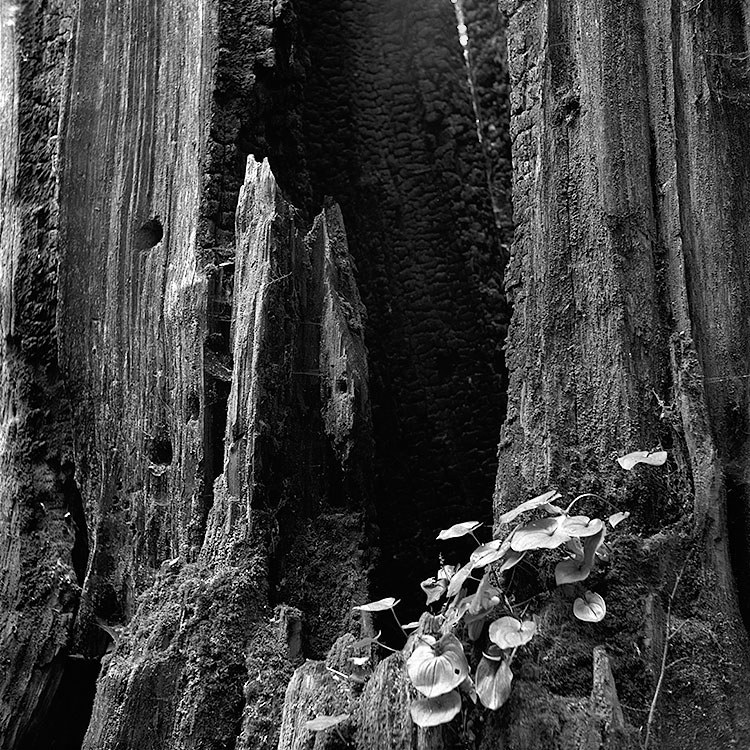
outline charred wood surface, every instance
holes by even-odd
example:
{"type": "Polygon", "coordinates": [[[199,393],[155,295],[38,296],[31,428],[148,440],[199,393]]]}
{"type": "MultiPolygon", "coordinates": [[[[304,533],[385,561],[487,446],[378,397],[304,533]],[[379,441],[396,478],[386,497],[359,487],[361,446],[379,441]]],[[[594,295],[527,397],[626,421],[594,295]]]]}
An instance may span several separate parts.
{"type": "MultiPolygon", "coordinates": [[[[506,284],[515,311],[508,339],[509,406],[500,444],[496,510],[505,510],[527,492],[553,485],[571,493],[595,491],[617,499],[633,512],[638,532],[620,552],[621,561],[611,573],[621,584],[609,591],[620,600],[609,607],[620,624],[614,663],[635,726],[644,721],[658,681],[667,596],[680,569],[689,570],[678,600],[685,634],[678,641],[684,661],[668,672],[659,748],[682,747],[687,741],[708,748],[744,743],[750,714],[741,686],[749,668],[747,638],[741,615],[745,606],[747,529],[735,467],[746,446],[734,428],[747,417],[746,266],[748,165],[741,143],[747,142],[747,80],[737,72],[747,45],[739,30],[747,9],[741,2],[722,6],[565,2],[556,4],[502,4],[508,18],[516,234],[506,284]],[[621,472],[612,459],[615,455],[660,446],[673,456],[666,474],[621,472]],[[645,672],[654,675],[648,687],[625,677],[645,672]],[[640,641],[646,645],[641,665],[631,645],[640,641]],[[631,618],[634,607],[645,613],[631,618]]],[[[557,686],[575,694],[577,680],[573,668],[557,686]]]]}

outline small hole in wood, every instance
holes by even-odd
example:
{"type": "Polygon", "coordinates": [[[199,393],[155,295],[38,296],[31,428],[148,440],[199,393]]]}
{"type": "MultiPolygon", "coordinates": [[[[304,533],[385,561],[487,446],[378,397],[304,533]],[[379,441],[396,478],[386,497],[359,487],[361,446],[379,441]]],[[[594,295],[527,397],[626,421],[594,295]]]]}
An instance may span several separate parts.
{"type": "Polygon", "coordinates": [[[164,233],[162,224],[158,217],[154,217],[143,224],[136,232],[134,240],[134,245],[137,250],[147,250],[153,247],[161,241],[164,233]]]}
{"type": "Polygon", "coordinates": [[[197,420],[200,415],[200,399],[196,394],[192,393],[187,397],[186,421],[197,420]]]}
{"type": "Polygon", "coordinates": [[[149,452],[149,458],[153,464],[171,464],[173,457],[173,448],[170,440],[161,438],[157,438],[152,441],[149,452]]]}

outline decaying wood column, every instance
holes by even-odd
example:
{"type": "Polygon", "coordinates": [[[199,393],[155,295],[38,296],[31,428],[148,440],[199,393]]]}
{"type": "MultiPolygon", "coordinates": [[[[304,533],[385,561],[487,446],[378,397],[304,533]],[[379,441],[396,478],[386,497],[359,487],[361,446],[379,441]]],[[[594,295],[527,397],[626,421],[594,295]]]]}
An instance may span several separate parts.
{"type": "MultiPolygon", "coordinates": [[[[51,709],[57,686],[69,689],[68,677],[75,672],[86,673],[89,665],[67,659],[66,650],[77,606],[78,588],[85,573],[87,550],[85,520],[74,478],[69,404],[57,361],[56,278],[59,243],[56,172],[61,89],[72,26],[73,2],[31,2],[22,4],[0,3],[0,746],[17,747],[25,735],[36,736],[43,718],[51,709]]],[[[79,708],[74,697],[67,705],[71,723],[76,724],[79,708]]],[[[86,703],[92,687],[79,694],[86,703]]],[[[91,687],[96,675],[95,669],[87,677],[91,687]]]]}
{"type": "Polygon", "coordinates": [[[674,658],[659,705],[662,727],[658,747],[731,745],[745,741],[750,714],[742,686],[750,661],[737,597],[746,585],[745,480],[736,477],[745,456],[749,361],[746,341],[748,208],[747,105],[745,5],[583,2],[503,4],[508,17],[516,233],[507,284],[515,308],[507,346],[510,377],[508,418],[501,439],[496,508],[503,511],[527,492],[554,486],[571,493],[596,491],[632,510],[637,532],[619,543],[609,572],[600,582],[611,599],[607,631],[566,636],[549,619],[550,639],[565,641],[567,651],[548,651],[539,678],[557,694],[579,697],[584,681],[575,677],[578,649],[597,637],[607,641],[627,720],[644,731],[666,637],[664,611],[678,571],[686,568],[673,607],[680,609],[680,632],[670,645],[674,658]],[[622,472],[613,460],[617,454],[661,446],[669,450],[671,459],[665,471],[622,472]],[[641,682],[644,671],[654,676],[648,684],[641,682]]]}

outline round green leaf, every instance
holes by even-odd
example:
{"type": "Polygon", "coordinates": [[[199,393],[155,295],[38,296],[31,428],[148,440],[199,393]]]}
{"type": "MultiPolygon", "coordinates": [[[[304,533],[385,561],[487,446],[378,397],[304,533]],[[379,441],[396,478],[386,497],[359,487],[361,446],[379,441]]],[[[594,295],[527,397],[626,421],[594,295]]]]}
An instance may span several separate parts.
{"type": "Polygon", "coordinates": [[[590,591],[586,591],[583,598],[579,597],[575,599],[573,606],[573,610],[575,617],[583,621],[590,622],[598,622],[602,620],[606,613],[606,604],[603,598],[599,594],[590,591]]]}
{"type": "Polygon", "coordinates": [[[522,503],[515,508],[501,515],[498,519],[498,523],[502,525],[509,523],[523,513],[549,503],[561,497],[557,491],[551,490],[541,495],[526,501],[522,503]]]}
{"type": "Polygon", "coordinates": [[[511,548],[517,552],[521,552],[536,549],[554,549],[569,540],[570,536],[561,530],[561,517],[550,517],[532,521],[519,528],[514,534],[511,540],[511,548]]]}
{"type": "Polygon", "coordinates": [[[475,549],[470,558],[470,562],[473,568],[484,567],[501,559],[504,554],[500,549],[502,544],[501,540],[492,540],[492,541],[475,549]]]}
{"type": "Polygon", "coordinates": [[[491,641],[502,649],[514,648],[528,643],[533,637],[536,632],[536,624],[532,621],[521,621],[514,617],[508,616],[504,616],[490,624],[489,631],[489,637],[491,641]]]}
{"type": "Polygon", "coordinates": [[[407,673],[415,688],[429,698],[447,693],[460,685],[469,673],[469,667],[460,641],[453,634],[445,634],[437,643],[432,636],[421,636],[406,664],[407,673]]]}
{"type": "Polygon", "coordinates": [[[410,707],[411,718],[416,725],[422,727],[433,727],[450,721],[459,713],[461,706],[461,699],[458,691],[454,690],[444,694],[430,698],[425,698],[414,701],[410,707]]]}
{"type": "Polygon", "coordinates": [[[456,524],[447,529],[440,531],[437,537],[438,540],[444,540],[461,537],[472,532],[480,526],[482,525],[481,522],[465,522],[456,524]]]}
{"type": "Polygon", "coordinates": [[[386,611],[394,608],[399,601],[392,597],[388,597],[377,601],[353,607],[356,610],[368,612],[373,612],[386,611]]]}
{"type": "Polygon", "coordinates": [[[511,692],[513,674],[506,660],[501,662],[488,659],[483,656],[477,668],[475,680],[477,694],[483,705],[492,710],[498,710],[508,699],[511,692]]]}
{"type": "Polygon", "coordinates": [[[656,466],[661,466],[667,461],[667,451],[635,451],[617,459],[620,466],[624,469],[629,471],[635,466],[640,463],[656,466]]]}
{"type": "Polygon", "coordinates": [[[618,512],[609,516],[608,521],[611,527],[614,528],[620,523],[625,520],[630,516],[630,512],[618,512]]]}
{"type": "Polygon", "coordinates": [[[586,516],[574,516],[570,517],[563,517],[560,523],[560,530],[564,533],[572,537],[585,537],[592,536],[598,533],[603,526],[603,521],[597,518],[591,519],[586,516]]]}
{"type": "Polygon", "coordinates": [[[591,572],[591,566],[582,561],[574,559],[568,559],[557,564],[555,568],[555,578],[557,586],[567,583],[573,583],[585,580],[591,572]]]}

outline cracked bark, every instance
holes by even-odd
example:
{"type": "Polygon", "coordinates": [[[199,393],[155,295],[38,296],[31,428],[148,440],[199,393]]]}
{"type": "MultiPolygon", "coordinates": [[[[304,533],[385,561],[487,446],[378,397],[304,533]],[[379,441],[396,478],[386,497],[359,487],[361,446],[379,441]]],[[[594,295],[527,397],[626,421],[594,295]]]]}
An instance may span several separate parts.
{"type": "MultiPolygon", "coordinates": [[[[716,8],[645,2],[595,3],[506,3],[510,65],[516,233],[506,284],[515,308],[507,346],[510,375],[508,417],[502,431],[495,512],[504,510],[526,492],[553,485],[570,492],[600,491],[633,512],[640,533],[618,552],[622,558],[611,573],[623,584],[609,589],[610,612],[618,624],[608,643],[628,722],[641,727],[656,680],[664,641],[662,611],[676,574],[692,551],[688,578],[678,598],[683,624],[678,640],[681,659],[667,674],[668,689],[661,694],[658,747],[741,745],[749,725],[748,704],[740,686],[748,669],[748,643],[739,605],[745,601],[747,527],[741,510],[745,482],[735,480],[736,459],[746,448],[734,427],[746,419],[748,360],[743,342],[748,299],[743,248],[747,242],[747,162],[737,149],[748,135],[745,115],[747,88],[737,75],[746,43],[739,30],[748,10],[742,2],[716,8]],[[648,471],[626,476],[612,463],[612,454],[662,444],[673,457],[665,480],[648,471]],[[631,675],[653,674],[650,686],[638,688],[631,675]],[[632,643],[647,646],[641,656],[632,651],[632,643]]],[[[559,694],[577,695],[574,659],[563,658],[539,676],[559,694]],[[554,671],[568,665],[565,678],[554,671]]],[[[511,739],[524,710],[522,705],[503,733],[511,739]]],[[[552,722],[537,747],[554,746],[552,722]]]]}

